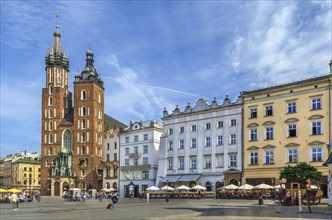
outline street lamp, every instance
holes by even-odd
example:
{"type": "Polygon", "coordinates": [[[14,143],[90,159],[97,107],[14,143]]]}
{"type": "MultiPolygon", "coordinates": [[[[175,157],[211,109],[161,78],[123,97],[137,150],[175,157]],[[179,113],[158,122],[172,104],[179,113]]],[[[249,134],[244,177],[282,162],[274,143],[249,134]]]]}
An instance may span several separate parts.
{"type": "Polygon", "coordinates": [[[166,190],[167,193],[166,198],[166,202],[169,202],[168,191],[169,184],[169,180],[167,180],[167,186],[166,184],[167,189],[166,187],[167,191],[166,190]]]}

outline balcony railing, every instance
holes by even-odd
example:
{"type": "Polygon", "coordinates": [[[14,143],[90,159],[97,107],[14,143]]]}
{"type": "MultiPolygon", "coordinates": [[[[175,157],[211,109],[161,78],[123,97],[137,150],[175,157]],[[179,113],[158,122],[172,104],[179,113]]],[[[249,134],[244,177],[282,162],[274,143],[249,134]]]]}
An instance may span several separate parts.
{"type": "Polygon", "coordinates": [[[130,153],[129,156],[131,158],[140,158],[141,157],[141,153],[130,153]]]}
{"type": "Polygon", "coordinates": [[[148,164],[144,165],[139,165],[133,166],[135,165],[131,166],[121,166],[121,171],[125,172],[128,171],[143,170],[148,170],[150,169],[150,165],[148,164]]]}

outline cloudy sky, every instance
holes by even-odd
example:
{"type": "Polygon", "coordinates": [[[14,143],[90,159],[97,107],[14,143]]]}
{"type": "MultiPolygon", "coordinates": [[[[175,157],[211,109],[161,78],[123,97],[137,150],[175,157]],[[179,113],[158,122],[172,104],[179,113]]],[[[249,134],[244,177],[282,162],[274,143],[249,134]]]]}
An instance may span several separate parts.
{"type": "Polygon", "coordinates": [[[207,1],[88,1],[1,1],[1,157],[21,151],[40,152],[41,126],[41,91],[45,84],[45,66],[44,57],[49,46],[53,46],[53,34],[55,30],[55,13],[59,10],[59,29],[61,33],[61,45],[68,52],[70,63],[71,86],[75,74],[85,67],[85,54],[90,42],[95,55],[95,66],[104,81],[105,91],[105,113],[127,124],[132,120],[161,119],[164,106],[171,112],[177,104],[182,111],[189,101],[193,106],[199,97],[205,99],[210,103],[215,96],[221,102],[227,94],[234,102],[241,91],[254,89],[329,73],[328,63],[332,57],[331,8],[331,1],[207,1]]]}

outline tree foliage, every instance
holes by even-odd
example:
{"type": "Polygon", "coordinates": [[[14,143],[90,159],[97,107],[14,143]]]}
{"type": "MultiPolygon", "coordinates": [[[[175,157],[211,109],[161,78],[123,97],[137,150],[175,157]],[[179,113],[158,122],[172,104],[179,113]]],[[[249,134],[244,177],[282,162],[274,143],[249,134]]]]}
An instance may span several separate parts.
{"type": "Polygon", "coordinates": [[[289,165],[280,172],[280,179],[284,178],[287,179],[287,182],[297,182],[301,183],[306,184],[308,179],[314,179],[318,180],[320,179],[322,175],[321,172],[317,171],[317,169],[309,164],[308,164],[304,162],[300,163],[295,166],[291,166],[289,165]]]}

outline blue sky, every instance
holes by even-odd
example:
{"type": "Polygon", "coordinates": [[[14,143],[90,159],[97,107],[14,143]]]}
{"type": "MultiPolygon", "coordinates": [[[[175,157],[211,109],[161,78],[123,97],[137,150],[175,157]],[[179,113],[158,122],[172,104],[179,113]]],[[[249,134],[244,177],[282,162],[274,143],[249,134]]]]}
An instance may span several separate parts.
{"type": "Polygon", "coordinates": [[[132,120],[161,119],[164,106],[171,112],[177,104],[182,111],[189,101],[193,106],[198,98],[205,98],[210,104],[215,96],[221,102],[227,94],[234,101],[241,91],[254,89],[329,73],[328,63],[332,57],[331,1],[311,1],[304,1],[1,1],[1,157],[24,150],[40,152],[41,116],[41,90],[45,85],[45,66],[44,57],[49,46],[53,44],[53,34],[55,30],[55,13],[59,10],[59,29],[61,33],[61,45],[68,53],[70,62],[71,90],[74,75],[85,67],[85,54],[90,42],[95,55],[95,66],[104,81],[105,91],[105,113],[127,124],[132,120]]]}

